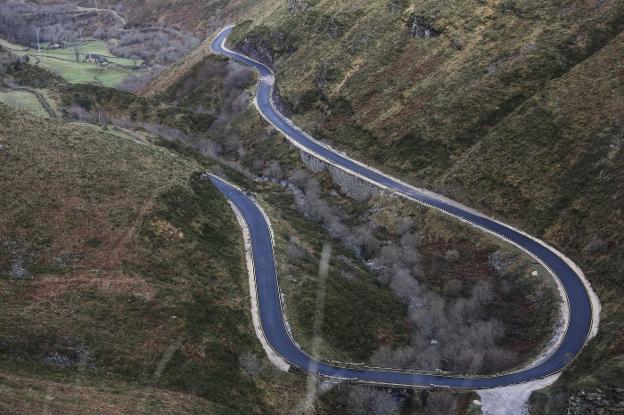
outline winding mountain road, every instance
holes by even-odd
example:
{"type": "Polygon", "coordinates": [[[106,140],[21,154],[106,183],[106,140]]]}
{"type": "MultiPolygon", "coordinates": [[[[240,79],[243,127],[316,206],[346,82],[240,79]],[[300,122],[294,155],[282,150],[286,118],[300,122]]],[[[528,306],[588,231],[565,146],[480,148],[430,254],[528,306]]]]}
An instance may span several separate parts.
{"type": "Polygon", "coordinates": [[[214,52],[256,69],[261,76],[256,92],[255,103],[262,116],[284,134],[291,143],[303,151],[367,182],[401,196],[443,212],[492,234],[515,245],[530,255],[551,271],[552,275],[559,280],[564,291],[568,310],[567,327],[555,349],[538,363],[515,372],[500,375],[475,377],[451,376],[389,369],[342,367],[318,361],[301,350],[292,337],[285,323],[276,271],[271,230],[267,219],[258,204],[242,190],[215,176],[210,176],[211,181],[230,201],[243,217],[249,231],[261,328],[268,344],[275,353],[290,364],[303,370],[325,377],[364,383],[416,387],[432,387],[466,389],[486,389],[527,382],[560,372],[581,352],[598,322],[598,304],[593,304],[593,294],[580,269],[558,251],[544,243],[520,231],[434,193],[414,187],[354,160],[324,144],[317,141],[297,127],[277,110],[272,100],[275,78],[272,70],[265,65],[226,47],[225,42],[233,27],[229,25],[217,35],[211,46],[214,52]]]}

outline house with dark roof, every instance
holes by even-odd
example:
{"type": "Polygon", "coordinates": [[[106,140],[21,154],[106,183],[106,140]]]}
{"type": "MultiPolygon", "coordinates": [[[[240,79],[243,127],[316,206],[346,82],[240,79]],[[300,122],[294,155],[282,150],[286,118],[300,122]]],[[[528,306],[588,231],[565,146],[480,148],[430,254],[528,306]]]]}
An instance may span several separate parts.
{"type": "Polygon", "coordinates": [[[92,53],[89,53],[85,55],[84,60],[85,62],[98,64],[96,65],[100,66],[106,66],[110,65],[108,59],[100,55],[92,53]]]}

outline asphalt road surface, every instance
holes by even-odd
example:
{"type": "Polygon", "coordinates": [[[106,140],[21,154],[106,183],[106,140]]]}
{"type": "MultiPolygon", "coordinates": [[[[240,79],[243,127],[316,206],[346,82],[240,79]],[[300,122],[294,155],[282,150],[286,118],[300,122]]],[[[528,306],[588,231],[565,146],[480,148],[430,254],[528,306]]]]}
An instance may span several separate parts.
{"type": "Polygon", "coordinates": [[[498,221],[487,217],[438,195],[411,186],[354,160],[324,144],[320,143],[298,128],[275,108],[272,101],[274,74],[270,68],[246,56],[228,49],[224,44],[233,27],[227,27],[213,40],[212,47],[214,52],[256,69],[261,76],[256,93],[256,105],[263,117],[281,131],[291,143],[304,151],[370,183],[458,218],[510,242],[527,252],[548,268],[564,287],[569,308],[569,322],[565,333],[557,349],[538,365],[507,374],[484,377],[451,376],[389,369],[369,368],[346,368],[317,361],[299,348],[286,328],[281,301],[269,224],[252,198],[243,191],[215,176],[211,176],[211,180],[224,195],[238,207],[250,230],[261,325],[266,339],[272,349],[290,364],[303,370],[327,377],[366,383],[403,386],[472,389],[492,388],[521,383],[548,376],[561,371],[578,355],[588,340],[592,327],[592,302],[582,279],[558,251],[542,242],[498,221]]]}

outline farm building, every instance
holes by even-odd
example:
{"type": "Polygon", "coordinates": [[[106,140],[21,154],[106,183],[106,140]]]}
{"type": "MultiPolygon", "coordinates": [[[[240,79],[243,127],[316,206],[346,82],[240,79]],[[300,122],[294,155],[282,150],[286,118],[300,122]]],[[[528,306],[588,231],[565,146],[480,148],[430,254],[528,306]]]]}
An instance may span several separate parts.
{"type": "Polygon", "coordinates": [[[109,63],[108,59],[100,55],[92,53],[89,53],[85,55],[84,60],[85,62],[98,64],[96,65],[100,66],[108,66],[109,63]]]}

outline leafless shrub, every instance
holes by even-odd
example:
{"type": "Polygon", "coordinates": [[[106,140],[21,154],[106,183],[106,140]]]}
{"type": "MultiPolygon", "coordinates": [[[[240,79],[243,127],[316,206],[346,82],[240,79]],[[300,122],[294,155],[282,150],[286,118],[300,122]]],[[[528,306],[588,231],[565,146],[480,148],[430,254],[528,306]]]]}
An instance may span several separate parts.
{"type": "Polygon", "coordinates": [[[452,250],[447,250],[445,254],[445,260],[448,262],[454,262],[458,260],[460,255],[458,251],[454,249],[450,249],[452,250]]]}
{"type": "MultiPolygon", "coordinates": [[[[496,342],[503,337],[504,332],[501,323],[494,319],[483,320],[481,306],[474,298],[458,298],[454,300],[447,300],[431,292],[423,291],[418,295],[421,299],[419,307],[409,307],[410,320],[415,328],[410,346],[418,349],[434,349],[438,355],[433,355],[430,350],[426,355],[421,356],[417,353],[410,357],[412,364],[417,364],[425,366],[411,366],[417,369],[431,368],[432,363],[439,364],[443,363],[443,367],[438,366],[435,368],[463,373],[476,373],[493,368],[497,369],[508,364],[507,360],[497,364],[491,360],[505,355],[500,351],[487,356],[487,351],[496,350],[496,342]],[[429,354],[434,359],[431,363],[427,361],[429,354]]],[[[404,354],[401,359],[406,359],[404,354]]]]}
{"type": "Polygon", "coordinates": [[[70,106],[66,111],[67,116],[74,120],[86,122],[90,122],[95,120],[95,116],[84,108],[78,105],[74,104],[74,105],[70,106]]]}
{"type": "Polygon", "coordinates": [[[371,358],[372,365],[388,368],[418,368],[421,370],[437,370],[441,365],[441,360],[438,348],[436,344],[432,344],[431,341],[425,341],[421,339],[414,339],[409,346],[400,347],[395,349],[385,346],[376,351],[371,358]]]}
{"type": "Polygon", "coordinates": [[[287,0],[287,8],[289,12],[290,13],[294,15],[300,14],[305,12],[308,10],[309,6],[308,0],[287,0]]]}
{"type": "Polygon", "coordinates": [[[379,253],[375,259],[375,262],[380,265],[386,267],[391,268],[402,261],[402,252],[401,248],[395,245],[391,244],[392,245],[386,245],[381,248],[379,253]]]}
{"type": "Polygon", "coordinates": [[[20,2],[10,0],[0,4],[0,36],[12,42],[30,46],[32,44],[37,41],[36,40],[34,28],[24,20],[20,13],[20,2]]]}
{"type": "Polygon", "coordinates": [[[461,281],[455,278],[451,278],[445,282],[443,288],[443,293],[446,295],[444,296],[453,297],[457,296],[461,293],[462,289],[462,285],[463,286],[461,281]]]}
{"type": "Polygon", "coordinates": [[[262,370],[262,363],[256,354],[249,352],[244,352],[239,358],[239,362],[241,366],[248,375],[254,380],[259,376],[262,370]]]}
{"type": "Polygon", "coordinates": [[[80,345],[65,348],[61,353],[55,351],[46,355],[43,359],[45,363],[63,368],[67,368],[76,366],[80,369],[85,369],[90,366],[91,353],[85,344],[78,344],[80,345]]]}
{"type": "Polygon", "coordinates": [[[492,290],[490,286],[487,282],[483,281],[479,281],[472,287],[472,295],[480,304],[485,305],[489,304],[493,298],[493,294],[492,290]]]}
{"type": "Polygon", "coordinates": [[[282,179],[283,177],[283,172],[279,162],[275,161],[269,165],[266,169],[265,172],[265,176],[268,177],[273,180],[278,181],[282,179]]]}
{"type": "Polygon", "coordinates": [[[484,350],[477,350],[473,348],[465,349],[460,351],[456,359],[455,365],[456,369],[461,373],[474,374],[478,373],[481,369],[483,364],[484,356],[484,350]]]}
{"type": "Polygon", "coordinates": [[[286,254],[291,258],[295,259],[300,260],[304,258],[306,254],[305,250],[299,245],[297,241],[291,238],[288,243],[286,247],[286,254]]]}
{"type": "Polygon", "coordinates": [[[378,252],[380,243],[379,240],[374,237],[369,227],[365,225],[361,225],[352,229],[350,241],[358,256],[367,259],[371,258],[378,252]]]}
{"type": "Polygon", "coordinates": [[[386,390],[362,386],[348,388],[348,395],[347,406],[350,413],[356,415],[383,415],[398,414],[400,408],[399,405],[390,393],[386,390]]]}
{"type": "Polygon", "coordinates": [[[428,394],[425,406],[425,411],[427,415],[452,415],[458,413],[458,404],[457,399],[452,393],[436,392],[428,394]]]}
{"type": "Polygon", "coordinates": [[[134,124],[128,116],[124,115],[119,117],[115,117],[111,119],[112,124],[113,124],[119,127],[127,129],[131,129],[134,125],[134,124]]]}
{"type": "Polygon", "coordinates": [[[608,243],[605,241],[598,239],[594,239],[587,243],[583,249],[583,252],[588,255],[593,255],[606,252],[608,248],[608,243]]]}
{"type": "Polygon", "coordinates": [[[46,40],[52,42],[60,42],[64,38],[65,34],[65,30],[61,24],[57,23],[43,28],[41,35],[42,40],[46,40]]]}
{"type": "Polygon", "coordinates": [[[147,86],[152,80],[156,78],[163,73],[166,67],[161,65],[154,65],[140,75],[136,76],[132,76],[124,79],[116,88],[125,91],[134,92],[139,91],[147,86]]]}
{"type": "Polygon", "coordinates": [[[154,64],[167,65],[176,62],[199,44],[199,40],[190,34],[171,30],[158,30],[148,31],[137,29],[135,30],[123,32],[117,42],[110,44],[111,50],[115,55],[131,59],[140,59],[154,64]]]}
{"type": "Polygon", "coordinates": [[[235,135],[231,134],[227,135],[223,144],[222,145],[224,154],[232,155],[235,154],[240,160],[244,157],[246,153],[245,149],[239,137],[235,135]]]}
{"type": "Polygon", "coordinates": [[[517,360],[517,354],[512,351],[499,348],[494,348],[494,349],[486,351],[485,355],[484,366],[487,372],[491,373],[495,373],[508,368],[512,366],[517,360]]]}
{"type": "Polygon", "coordinates": [[[246,88],[250,83],[253,77],[253,72],[246,67],[242,65],[232,61],[227,66],[228,71],[226,76],[224,79],[224,87],[227,89],[235,89],[242,90],[246,88]]]}
{"type": "Polygon", "coordinates": [[[413,303],[418,302],[421,294],[419,284],[408,269],[395,265],[393,268],[393,272],[392,279],[390,283],[390,287],[394,293],[402,299],[406,304],[410,305],[413,303]]]}
{"type": "Polygon", "coordinates": [[[195,150],[202,155],[212,158],[220,158],[223,154],[223,149],[222,145],[213,141],[209,139],[203,138],[195,140],[189,145],[195,150]]]}
{"type": "Polygon", "coordinates": [[[399,235],[402,235],[408,232],[412,229],[414,225],[412,220],[409,218],[404,217],[400,217],[399,219],[398,217],[395,226],[396,233],[399,235]]]}
{"type": "Polygon", "coordinates": [[[402,258],[401,256],[403,262],[411,266],[419,264],[421,259],[418,249],[422,243],[422,239],[420,235],[416,233],[405,233],[400,239],[402,258]]]}

